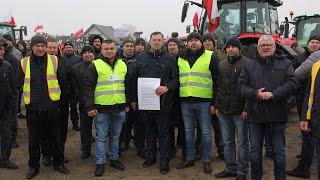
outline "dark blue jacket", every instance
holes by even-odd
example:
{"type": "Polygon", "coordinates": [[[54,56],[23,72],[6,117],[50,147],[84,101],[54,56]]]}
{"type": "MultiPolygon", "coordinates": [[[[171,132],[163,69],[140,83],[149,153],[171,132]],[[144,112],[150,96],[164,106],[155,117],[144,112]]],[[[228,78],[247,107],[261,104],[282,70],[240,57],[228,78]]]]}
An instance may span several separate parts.
{"type": "Polygon", "coordinates": [[[294,70],[291,61],[282,56],[275,55],[267,60],[265,60],[259,57],[256,59],[245,65],[239,77],[238,86],[238,90],[241,94],[242,97],[246,98],[247,102],[248,122],[287,122],[288,118],[287,98],[294,93],[295,93],[298,87],[298,82],[294,74],[294,70]],[[273,99],[265,101],[257,99],[257,93],[259,88],[265,88],[265,92],[271,92],[273,95],[273,99]]]}
{"type": "Polygon", "coordinates": [[[158,52],[153,52],[148,49],[146,51],[139,54],[135,63],[135,68],[132,75],[132,80],[130,85],[132,102],[137,102],[138,98],[137,95],[137,82],[139,77],[148,78],[161,78],[160,85],[165,86],[169,89],[169,92],[165,94],[160,97],[160,110],[168,112],[172,109],[174,91],[177,89],[179,84],[178,79],[178,69],[177,62],[174,56],[166,52],[164,47],[158,52]]]}

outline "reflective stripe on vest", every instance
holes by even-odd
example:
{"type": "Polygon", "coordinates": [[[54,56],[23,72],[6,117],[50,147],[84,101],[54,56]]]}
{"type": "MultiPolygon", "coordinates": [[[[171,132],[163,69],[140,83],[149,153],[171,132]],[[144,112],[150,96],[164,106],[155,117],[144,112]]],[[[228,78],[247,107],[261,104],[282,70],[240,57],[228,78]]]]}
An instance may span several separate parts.
{"type": "Polygon", "coordinates": [[[205,51],[196,61],[194,65],[190,68],[189,62],[183,58],[179,58],[178,61],[179,71],[180,93],[180,97],[192,97],[207,98],[211,98],[213,97],[212,90],[212,86],[213,84],[212,79],[211,72],[209,69],[210,63],[211,61],[212,51],[209,51],[205,50],[205,51]]]}
{"type": "Polygon", "coordinates": [[[320,68],[320,61],[316,62],[312,67],[311,74],[311,84],[309,97],[308,102],[308,106],[306,118],[307,120],[311,120],[313,101],[314,103],[314,96],[315,84],[316,78],[320,68]]]}
{"type": "MultiPolygon", "coordinates": [[[[47,64],[46,75],[48,90],[49,96],[52,101],[56,101],[60,100],[61,91],[60,88],[57,78],[57,74],[58,60],[56,56],[52,55],[47,55],[47,64]]],[[[26,105],[30,104],[31,100],[31,88],[30,83],[31,83],[30,62],[30,56],[23,58],[20,63],[23,71],[25,75],[23,90],[24,101],[26,105]]]]}
{"type": "Polygon", "coordinates": [[[122,104],[126,103],[125,92],[125,84],[124,84],[127,71],[127,67],[125,63],[120,59],[119,59],[115,62],[114,69],[108,64],[101,59],[96,59],[98,60],[93,61],[94,65],[95,65],[98,76],[97,83],[95,88],[94,97],[94,104],[103,105],[109,105],[122,104]]]}

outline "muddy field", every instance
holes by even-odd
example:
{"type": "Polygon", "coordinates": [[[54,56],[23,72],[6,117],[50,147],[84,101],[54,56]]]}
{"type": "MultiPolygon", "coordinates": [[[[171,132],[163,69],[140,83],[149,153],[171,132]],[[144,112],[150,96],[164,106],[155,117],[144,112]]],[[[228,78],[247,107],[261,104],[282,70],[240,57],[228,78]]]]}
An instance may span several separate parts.
{"type": "MultiPolygon", "coordinates": [[[[223,170],[225,166],[223,161],[217,159],[216,148],[212,147],[214,152],[212,161],[213,173],[209,175],[202,173],[202,164],[199,160],[194,167],[181,170],[177,170],[175,167],[181,160],[181,149],[178,149],[177,155],[170,163],[170,172],[166,175],[161,175],[159,172],[159,166],[158,164],[146,169],[142,167],[144,161],[136,156],[133,142],[131,142],[129,151],[122,153],[121,161],[123,162],[126,167],[124,171],[118,171],[106,165],[104,177],[94,177],[95,164],[94,155],[95,145],[94,143],[91,157],[83,161],[80,157],[81,153],[80,148],[80,132],[73,131],[71,127],[71,123],[69,123],[68,139],[67,139],[65,156],[69,159],[69,163],[66,163],[66,167],[70,169],[71,173],[67,175],[63,175],[53,170],[53,166],[46,167],[41,165],[39,175],[33,178],[37,180],[42,179],[54,180],[53,179],[61,180],[96,179],[148,179],[152,180],[163,179],[186,179],[194,180],[215,179],[214,174],[223,170]]],[[[11,160],[19,165],[19,170],[14,170],[0,169],[0,180],[20,180],[25,178],[29,168],[27,164],[28,160],[28,134],[26,126],[25,119],[19,119],[18,140],[19,148],[12,150],[11,160]]],[[[293,169],[297,164],[298,160],[295,156],[300,152],[301,144],[301,138],[299,128],[297,112],[294,110],[289,113],[289,122],[286,131],[286,137],[287,169],[293,169]]],[[[267,158],[264,158],[264,174],[263,179],[269,180],[274,179],[273,172],[273,161],[267,158]]],[[[314,162],[311,168],[311,179],[316,179],[316,163],[314,162]]],[[[287,176],[287,179],[299,179],[287,176]]],[[[250,173],[249,171],[247,179],[250,179],[250,173]]]]}

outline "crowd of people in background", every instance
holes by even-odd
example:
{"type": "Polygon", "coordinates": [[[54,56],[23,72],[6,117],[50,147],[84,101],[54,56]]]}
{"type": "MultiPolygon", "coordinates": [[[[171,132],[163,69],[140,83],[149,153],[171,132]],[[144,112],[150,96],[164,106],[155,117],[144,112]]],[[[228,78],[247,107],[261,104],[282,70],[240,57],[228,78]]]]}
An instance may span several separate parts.
{"type": "MultiPolygon", "coordinates": [[[[289,60],[281,50],[277,49],[274,39],[269,35],[264,35],[258,40],[256,57],[245,57],[242,53],[242,45],[237,37],[231,36],[225,43],[223,49],[217,49],[218,37],[210,32],[202,35],[193,31],[187,38],[187,46],[182,45],[178,38],[172,37],[164,44],[164,35],[160,32],[153,32],[148,43],[142,38],[127,37],[122,39],[120,52],[114,40],[104,40],[100,35],[94,34],[89,37],[89,44],[76,49],[70,41],[64,42],[63,50],[59,47],[58,42],[52,38],[47,39],[39,34],[32,37],[29,44],[20,40],[15,47],[11,35],[0,36],[0,129],[1,149],[0,168],[17,169],[18,165],[10,161],[11,148],[18,148],[17,137],[17,117],[26,118],[29,137],[29,155],[27,179],[31,179],[39,173],[40,162],[45,166],[53,165],[55,170],[64,174],[70,174],[69,169],[65,165],[69,159],[64,155],[67,138],[69,113],[73,131],[80,131],[81,160],[91,157],[94,142],[96,166],[94,176],[104,176],[107,155],[109,158],[109,166],[118,170],[124,170],[126,162],[120,160],[121,154],[132,148],[129,141],[133,140],[137,156],[145,160],[142,166],[147,168],[156,164],[158,148],[160,155],[160,174],[167,174],[170,170],[170,160],[175,157],[178,148],[182,149],[182,160],[175,169],[185,169],[196,165],[195,161],[202,160],[204,173],[208,174],[212,173],[212,144],[214,140],[219,160],[225,161],[225,170],[215,174],[216,178],[234,177],[238,180],[246,180],[249,166],[251,170],[251,179],[258,180],[263,178],[263,148],[266,144],[265,156],[274,160],[274,179],[286,179],[286,175],[305,178],[310,178],[310,169],[315,149],[319,150],[320,146],[319,103],[320,81],[318,72],[320,68],[320,34],[311,34],[305,52],[299,55],[296,61],[289,60]],[[287,99],[291,96],[296,96],[298,113],[301,121],[302,147],[297,157],[301,158],[296,168],[286,171],[285,130],[288,119],[288,110],[287,99]],[[160,78],[160,86],[155,89],[155,94],[160,97],[160,110],[139,110],[138,84],[139,78],[160,78]],[[26,108],[25,117],[21,112],[20,106],[22,97],[26,108]],[[93,135],[93,123],[97,133],[93,135]]],[[[320,156],[317,151],[318,177],[320,179],[320,156]]]]}

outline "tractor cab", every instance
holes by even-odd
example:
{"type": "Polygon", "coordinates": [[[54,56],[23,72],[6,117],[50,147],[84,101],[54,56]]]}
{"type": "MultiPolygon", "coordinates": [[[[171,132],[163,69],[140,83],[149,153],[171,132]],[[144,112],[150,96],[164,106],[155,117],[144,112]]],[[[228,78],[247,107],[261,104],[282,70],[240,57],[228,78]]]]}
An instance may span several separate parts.
{"type": "MultiPolygon", "coordinates": [[[[278,0],[263,0],[265,1],[249,0],[244,1],[240,0],[236,1],[232,0],[218,0],[218,7],[220,15],[219,18],[219,24],[218,28],[214,31],[220,38],[218,44],[222,45],[229,37],[233,35],[238,37],[243,44],[257,43],[257,39],[263,34],[275,34],[279,28],[278,19],[277,7],[282,6],[282,1],[278,0]]],[[[208,31],[208,18],[204,18],[206,19],[203,30],[206,32],[208,31]]]]}
{"type": "Polygon", "coordinates": [[[13,42],[16,43],[20,40],[23,40],[23,35],[26,36],[27,34],[27,28],[26,26],[22,26],[19,28],[14,28],[17,26],[14,24],[12,24],[0,22],[0,37],[1,37],[5,34],[10,34],[13,39],[13,42]]]}
{"type": "Polygon", "coordinates": [[[318,14],[313,15],[315,16],[308,16],[304,15],[295,17],[293,20],[295,23],[295,34],[298,44],[303,47],[306,47],[307,45],[308,40],[311,35],[319,35],[320,37],[320,15],[318,14]]]}

